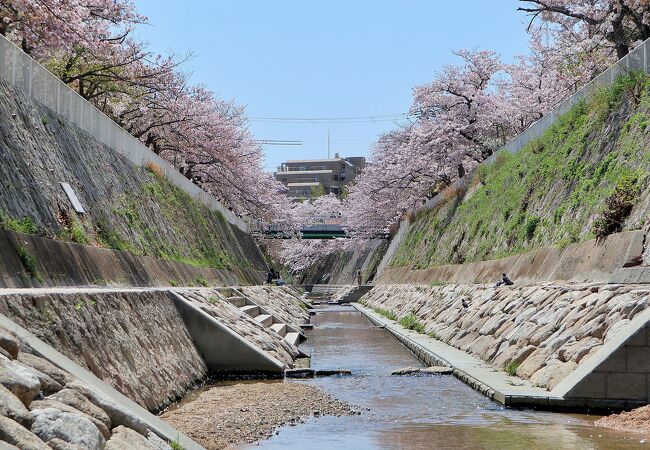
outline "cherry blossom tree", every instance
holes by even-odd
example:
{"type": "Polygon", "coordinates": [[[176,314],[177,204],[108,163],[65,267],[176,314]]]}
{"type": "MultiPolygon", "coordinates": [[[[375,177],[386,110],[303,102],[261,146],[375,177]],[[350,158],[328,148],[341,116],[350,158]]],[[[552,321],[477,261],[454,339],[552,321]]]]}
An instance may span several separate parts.
{"type": "Polygon", "coordinates": [[[525,5],[518,8],[531,16],[531,25],[537,20],[547,23],[554,34],[558,48],[564,48],[569,53],[585,56],[596,53],[602,53],[606,56],[612,55],[619,59],[627,55],[634,46],[644,40],[650,38],[650,3],[646,0],[519,0],[525,5]]]}
{"type": "Polygon", "coordinates": [[[179,59],[172,55],[164,57],[150,53],[145,44],[131,38],[135,26],[146,22],[146,18],[138,14],[131,0],[0,0],[0,33],[20,46],[26,52],[41,62],[63,81],[95,105],[155,152],[172,163],[187,177],[214,195],[239,214],[247,214],[268,220],[275,216],[281,219],[289,204],[283,193],[284,187],[263,170],[263,151],[249,132],[244,109],[233,102],[220,99],[204,87],[191,85],[178,67],[186,58],[179,59]]]}
{"type": "Polygon", "coordinates": [[[418,206],[439,192],[456,178],[480,163],[505,142],[507,129],[497,108],[499,104],[495,78],[503,66],[494,52],[462,50],[456,53],[462,64],[445,66],[430,83],[414,88],[414,100],[410,111],[419,117],[410,126],[382,135],[372,150],[371,162],[351,189],[348,199],[348,226],[369,236],[386,229],[405,212],[418,206]]]}

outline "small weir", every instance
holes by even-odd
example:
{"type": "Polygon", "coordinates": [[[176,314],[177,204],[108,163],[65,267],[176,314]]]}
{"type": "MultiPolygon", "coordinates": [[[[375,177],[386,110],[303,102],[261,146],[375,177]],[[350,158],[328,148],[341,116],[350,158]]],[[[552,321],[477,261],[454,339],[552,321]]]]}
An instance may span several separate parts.
{"type": "Polygon", "coordinates": [[[308,339],[300,348],[311,356],[311,368],[342,368],[351,370],[353,375],[302,380],[285,380],[285,383],[303,383],[323,388],[337,398],[361,408],[362,415],[335,417],[324,416],[280,428],[271,439],[255,444],[254,448],[273,449],[299,448],[320,449],[348,448],[353,449],[405,449],[409,448],[480,449],[614,449],[645,448],[648,436],[617,432],[593,426],[597,416],[574,415],[503,408],[451,376],[430,375],[390,376],[393,370],[409,366],[423,366],[414,355],[385,330],[374,326],[360,313],[348,306],[318,306],[312,321],[315,329],[306,331],[308,339]]]}

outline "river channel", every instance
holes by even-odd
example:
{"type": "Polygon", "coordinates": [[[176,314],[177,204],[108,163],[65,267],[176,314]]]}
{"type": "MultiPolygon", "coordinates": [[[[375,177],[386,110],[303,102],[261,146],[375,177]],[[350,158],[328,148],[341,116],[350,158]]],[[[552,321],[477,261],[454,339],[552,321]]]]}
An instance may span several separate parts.
{"type": "Polygon", "coordinates": [[[315,329],[308,331],[308,340],[300,347],[311,356],[312,367],[316,369],[344,368],[352,370],[354,375],[289,382],[308,383],[325,389],[338,399],[346,401],[361,408],[363,414],[354,416],[312,418],[301,424],[279,428],[272,438],[250,447],[266,449],[504,449],[613,449],[650,448],[650,436],[618,432],[592,426],[598,416],[574,415],[505,408],[481,395],[452,376],[390,376],[393,370],[408,366],[423,366],[416,357],[385,330],[374,326],[360,313],[349,306],[328,306],[318,309],[312,320],[315,329]]]}

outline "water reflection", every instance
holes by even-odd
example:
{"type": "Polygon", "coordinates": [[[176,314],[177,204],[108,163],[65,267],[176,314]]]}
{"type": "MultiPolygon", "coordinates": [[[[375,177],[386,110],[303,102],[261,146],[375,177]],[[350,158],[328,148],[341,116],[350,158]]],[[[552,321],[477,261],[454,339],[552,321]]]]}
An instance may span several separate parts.
{"type": "Polygon", "coordinates": [[[620,433],[593,427],[594,417],[507,409],[489,400],[451,376],[416,376],[396,377],[389,374],[397,368],[422,365],[410,351],[384,330],[373,326],[366,318],[349,307],[326,307],[311,319],[315,326],[302,348],[312,356],[312,368],[343,368],[353,370],[353,376],[294,381],[320,386],[338,398],[369,410],[359,416],[343,417],[321,417],[293,427],[283,427],[273,438],[259,444],[260,448],[349,449],[527,449],[616,449],[645,448],[641,441],[645,436],[620,433]]]}

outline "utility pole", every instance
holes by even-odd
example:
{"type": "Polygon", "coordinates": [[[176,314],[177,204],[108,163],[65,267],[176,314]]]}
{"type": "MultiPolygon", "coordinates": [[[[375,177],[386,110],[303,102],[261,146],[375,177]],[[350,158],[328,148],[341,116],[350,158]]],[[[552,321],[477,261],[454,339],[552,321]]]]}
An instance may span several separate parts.
{"type": "Polygon", "coordinates": [[[328,128],[327,141],[327,151],[328,159],[330,159],[330,132],[328,128]]]}

